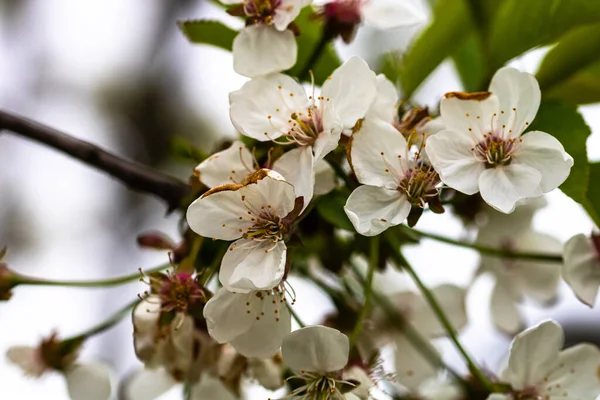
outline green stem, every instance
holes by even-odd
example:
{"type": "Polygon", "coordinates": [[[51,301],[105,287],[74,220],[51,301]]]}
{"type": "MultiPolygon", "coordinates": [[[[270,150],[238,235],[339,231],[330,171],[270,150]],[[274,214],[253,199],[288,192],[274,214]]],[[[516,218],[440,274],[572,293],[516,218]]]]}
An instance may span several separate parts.
{"type": "MultiPolygon", "coordinates": [[[[124,276],[94,281],[65,281],[49,280],[24,276],[19,278],[18,284],[23,285],[50,286],[76,287],[91,288],[114,286],[131,282],[142,278],[141,272],[137,272],[137,273],[124,276]]],[[[171,265],[166,264],[149,270],[143,271],[146,274],[150,274],[162,271],[166,269],[171,265]]]]}
{"type": "Polygon", "coordinates": [[[375,236],[370,239],[370,257],[366,280],[364,287],[364,303],[356,322],[349,340],[351,349],[355,345],[360,333],[366,317],[369,311],[371,299],[373,291],[373,279],[375,270],[379,261],[379,252],[380,236],[375,236]]]}
{"type": "MultiPolygon", "coordinates": [[[[384,296],[377,293],[377,291],[371,290],[372,298],[381,308],[388,318],[388,320],[401,334],[405,336],[408,340],[433,367],[447,370],[456,380],[466,386],[467,384],[457,371],[446,365],[440,355],[436,352],[427,339],[423,337],[403,315],[397,311],[390,301],[384,296]]],[[[355,263],[351,263],[351,267],[360,282],[361,281],[366,290],[367,284],[360,272],[355,263]]]]}
{"type": "Polygon", "coordinates": [[[309,58],[305,64],[302,70],[298,73],[298,77],[300,81],[307,80],[312,69],[319,59],[322,53],[325,49],[330,40],[332,39],[330,35],[325,32],[323,32],[320,37],[319,41],[314,48],[309,58]]]}
{"type": "Polygon", "coordinates": [[[94,335],[101,333],[117,324],[122,319],[131,312],[131,311],[137,304],[141,302],[141,299],[136,299],[119,310],[106,320],[103,322],[80,334],[71,338],[65,339],[64,342],[73,342],[82,341],[94,335]]]}
{"type": "Polygon", "coordinates": [[[480,245],[473,243],[469,243],[439,235],[425,232],[403,226],[401,227],[409,232],[419,236],[429,238],[441,242],[465,248],[469,248],[489,256],[504,258],[526,260],[532,261],[555,262],[563,262],[562,254],[554,254],[531,252],[519,252],[502,249],[480,245]]]}
{"type": "Polygon", "coordinates": [[[414,270],[402,255],[399,250],[401,245],[400,241],[394,235],[386,234],[385,236],[392,249],[392,255],[396,262],[396,267],[408,273],[422,293],[457,349],[461,354],[468,366],[470,371],[485,389],[491,389],[491,383],[487,377],[475,363],[462,345],[458,338],[457,333],[440,305],[430,290],[421,280],[414,270]]]}
{"type": "Polygon", "coordinates": [[[286,301],[286,305],[290,313],[294,319],[298,324],[301,328],[307,327],[306,326],[306,325],[301,319],[298,314],[297,314],[293,308],[293,306],[287,302],[286,301]]]}

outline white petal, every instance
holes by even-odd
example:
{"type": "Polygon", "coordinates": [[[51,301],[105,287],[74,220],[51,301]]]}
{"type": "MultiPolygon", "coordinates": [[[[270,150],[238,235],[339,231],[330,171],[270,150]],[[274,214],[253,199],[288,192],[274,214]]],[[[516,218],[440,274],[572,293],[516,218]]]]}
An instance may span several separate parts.
{"type": "MultiPolygon", "coordinates": [[[[542,194],[540,186],[541,178],[541,174],[534,169],[525,165],[519,164],[513,162],[510,165],[487,169],[482,172],[479,178],[479,186],[482,197],[486,203],[501,212],[508,213],[513,211],[518,201],[522,199],[539,196],[542,194]]],[[[431,138],[436,138],[439,134],[431,138]]]]}
{"type": "Polygon", "coordinates": [[[348,337],[335,329],[323,326],[317,325],[297,330],[287,335],[282,344],[282,352],[284,361],[291,369],[318,372],[331,372],[340,370],[344,368],[348,362],[349,350],[349,342],[348,337]]]}
{"type": "MultiPolygon", "coordinates": [[[[416,390],[424,380],[436,374],[436,368],[432,366],[430,362],[422,356],[420,351],[416,349],[404,335],[397,335],[395,342],[396,347],[395,356],[396,380],[401,384],[411,390],[416,390]]],[[[438,352],[431,343],[425,342],[431,352],[438,352]]]]}
{"type": "Polygon", "coordinates": [[[374,0],[364,2],[361,8],[362,14],[365,22],[379,29],[388,29],[412,26],[425,23],[427,19],[425,15],[410,1],[404,0],[374,0]]]}
{"type": "Polygon", "coordinates": [[[152,359],[156,351],[156,333],[158,329],[158,322],[160,315],[161,302],[159,297],[155,295],[151,295],[138,304],[134,309],[132,315],[133,328],[134,348],[136,355],[142,362],[146,362],[152,359]]]}
{"type": "Polygon", "coordinates": [[[201,375],[200,381],[192,387],[190,395],[190,400],[237,400],[238,398],[233,393],[228,390],[221,380],[207,373],[201,375]]]}
{"type": "Polygon", "coordinates": [[[350,392],[362,400],[368,400],[370,395],[370,389],[375,385],[371,379],[363,368],[356,366],[351,366],[351,367],[343,371],[343,379],[347,381],[352,380],[356,381],[359,383],[357,387],[350,392]]]}
{"type": "Polygon", "coordinates": [[[491,317],[494,324],[499,330],[509,334],[515,334],[524,328],[522,319],[516,304],[513,298],[505,287],[496,282],[493,289],[490,301],[491,311],[491,317]]]}
{"type": "Polygon", "coordinates": [[[538,83],[533,75],[510,67],[499,69],[492,79],[489,90],[498,96],[500,110],[505,112],[499,114],[497,126],[506,125],[505,131],[512,128],[512,136],[517,136],[527,128],[526,122],[530,124],[534,119],[540,105],[541,93],[538,83]]]}
{"type": "Polygon", "coordinates": [[[23,346],[13,346],[8,349],[6,355],[9,361],[21,368],[25,374],[35,377],[40,377],[45,371],[47,367],[39,355],[39,349],[33,347],[23,346]]]}
{"type": "Polygon", "coordinates": [[[319,160],[321,161],[316,162],[314,168],[315,177],[314,196],[318,196],[327,194],[338,186],[338,179],[336,174],[334,170],[329,163],[324,160],[319,160]]]}
{"type": "Polygon", "coordinates": [[[400,180],[404,178],[409,168],[407,146],[406,140],[401,133],[388,122],[378,119],[364,119],[359,130],[351,136],[350,162],[359,182],[363,184],[395,189],[399,186],[400,180]]]}
{"type": "Polygon", "coordinates": [[[229,97],[230,105],[230,118],[236,129],[245,135],[261,141],[267,141],[275,139],[288,132],[291,126],[289,122],[291,114],[301,112],[309,107],[309,101],[302,86],[289,76],[281,74],[273,74],[267,76],[253,79],[247,82],[237,91],[230,93],[229,97]]]}
{"type": "Polygon", "coordinates": [[[388,122],[393,122],[397,114],[397,107],[399,98],[396,86],[382,74],[378,74],[377,77],[377,96],[373,104],[372,104],[365,117],[367,119],[376,118],[388,122]]]}
{"type": "Polygon", "coordinates": [[[136,372],[126,383],[124,388],[125,396],[125,400],[155,400],[175,386],[177,382],[165,370],[161,368],[154,370],[146,369],[136,372]]]}
{"type": "Polygon", "coordinates": [[[463,398],[464,396],[460,386],[456,382],[442,380],[435,378],[431,378],[424,381],[419,387],[418,394],[425,400],[458,400],[463,398]]]}
{"type": "Polygon", "coordinates": [[[280,173],[294,188],[295,196],[304,198],[303,210],[306,208],[312,199],[315,184],[314,159],[311,146],[305,146],[290,150],[282,155],[273,165],[273,169],[280,173]]]}
{"type": "MultiPolygon", "coordinates": [[[[556,263],[550,262],[518,261],[515,266],[521,279],[524,293],[542,304],[548,304],[556,300],[558,293],[558,287],[561,276],[560,266],[556,263]]],[[[517,247],[519,251],[542,252],[560,252],[562,248],[561,242],[552,236],[530,230],[527,230],[516,238],[517,247]]]]}
{"type": "Polygon", "coordinates": [[[277,30],[282,31],[287,29],[288,25],[294,21],[300,12],[302,8],[306,6],[311,3],[311,0],[282,0],[275,10],[275,14],[273,18],[273,24],[277,30]]]}
{"type": "Polygon", "coordinates": [[[257,24],[243,28],[234,40],[232,49],[234,61],[234,70],[239,74],[252,78],[286,70],[294,66],[296,62],[297,52],[297,46],[294,34],[291,30],[279,31],[273,27],[262,24],[257,24]]]}
{"type": "Polygon", "coordinates": [[[454,131],[463,136],[470,138],[477,142],[483,139],[483,135],[492,131],[492,123],[494,116],[500,114],[498,99],[493,93],[483,100],[462,100],[457,97],[447,97],[442,99],[440,105],[440,113],[444,124],[448,130],[454,131]]]}
{"type": "Polygon", "coordinates": [[[220,4],[221,3],[225,5],[230,5],[239,4],[243,3],[243,0],[220,0],[220,4]]]}
{"type": "Polygon", "coordinates": [[[546,133],[538,131],[533,131],[522,136],[522,142],[516,154],[512,157],[520,162],[533,168],[540,172],[542,176],[541,185],[542,191],[545,193],[552,191],[564,182],[568,177],[574,162],[572,157],[566,153],[561,143],[554,137],[546,133]]]}
{"type": "Polygon", "coordinates": [[[259,180],[255,183],[248,184],[240,190],[240,194],[244,196],[244,204],[246,209],[256,216],[258,216],[267,211],[271,214],[278,216],[282,218],[288,215],[294,209],[296,196],[293,186],[283,178],[280,174],[273,171],[265,170],[269,171],[269,175],[259,180]]]}
{"type": "Polygon", "coordinates": [[[225,343],[229,342],[238,336],[249,330],[254,322],[254,315],[247,313],[248,309],[249,296],[254,296],[254,293],[243,294],[230,292],[225,288],[220,288],[212,298],[207,303],[204,308],[203,313],[206,320],[208,331],[211,337],[219,343],[225,343]]]}
{"type": "Polygon", "coordinates": [[[582,234],[573,237],[566,242],[564,246],[564,263],[562,269],[562,274],[564,279],[574,292],[579,300],[591,307],[595,304],[596,297],[600,286],[600,261],[598,257],[597,252],[590,238],[582,234]]]}
{"type": "Polygon", "coordinates": [[[195,169],[199,176],[200,181],[210,188],[229,183],[242,183],[245,178],[250,174],[254,172],[254,161],[251,153],[241,141],[234,141],[231,146],[227,149],[212,155],[199,164],[195,169]]]}
{"type": "Polygon", "coordinates": [[[516,336],[511,345],[510,351],[508,368],[503,375],[508,382],[512,384],[513,388],[520,390],[537,384],[543,381],[543,379],[557,362],[560,348],[562,347],[564,335],[561,327],[553,321],[545,321],[534,327],[522,332],[516,336]]]}
{"type": "Polygon", "coordinates": [[[468,136],[464,135],[448,130],[443,130],[432,136],[427,139],[425,149],[429,159],[445,184],[463,193],[470,195],[477,193],[479,190],[479,177],[485,170],[485,164],[476,159],[471,150],[476,143],[468,136]]]}
{"type": "Polygon", "coordinates": [[[279,359],[277,363],[273,358],[265,359],[252,359],[248,359],[248,371],[251,377],[259,382],[260,385],[269,390],[275,391],[284,385],[283,376],[283,368],[279,359]]]}
{"type": "Polygon", "coordinates": [[[322,160],[325,156],[338,147],[339,141],[341,137],[342,130],[342,126],[338,124],[334,123],[334,129],[324,129],[318,136],[313,146],[313,150],[314,154],[315,162],[322,160]]]}
{"type": "Polygon", "coordinates": [[[585,399],[600,395],[600,377],[598,373],[600,366],[600,351],[595,345],[584,343],[569,348],[560,352],[555,370],[548,375],[548,381],[544,380],[544,387],[541,393],[542,397],[547,394],[552,399],[564,393],[568,393],[568,396],[557,398],[572,399],[585,399]]]}
{"type": "MultiPolygon", "coordinates": [[[[452,284],[443,284],[432,289],[432,293],[442,308],[452,325],[457,330],[461,329],[467,324],[467,319],[465,305],[465,300],[466,294],[464,289],[452,284]]],[[[446,331],[427,302],[422,296],[418,296],[412,311],[412,321],[417,329],[427,337],[431,337],[445,335],[446,331]]]]}
{"type": "Polygon", "coordinates": [[[111,371],[106,365],[100,364],[75,364],[67,369],[64,374],[66,380],[69,397],[73,400],[106,400],[110,399],[112,390],[110,377],[111,371]]]}
{"type": "Polygon", "coordinates": [[[388,227],[397,225],[403,222],[407,217],[410,211],[411,206],[405,195],[397,190],[391,190],[369,185],[362,185],[353,191],[349,197],[344,208],[346,214],[358,233],[367,236],[375,236],[386,230],[388,227]]]}
{"type": "Polygon", "coordinates": [[[200,235],[205,237],[226,240],[233,240],[242,236],[240,230],[245,231],[250,228],[253,224],[244,203],[241,199],[243,195],[241,190],[223,190],[195,200],[188,208],[186,216],[188,224],[193,231],[200,235]]]}
{"type": "Polygon", "coordinates": [[[507,394],[493,393],[489,395],[486,400],[514,400],[513,396],[509,394],[507,394]]]}
{"type": "Polygon", "coordinates": [[[234,339],[231,343],[239,353],[246,357],[261,358],[266,358],[274,356],[278,351],[285,336],[291,332],[291,317],[288,309],[285,303],[279,301],[277,297],[272,295],[264,297],[259,306],[260,315],[254,316],[255,320],[250,329],[246,332],[234,339]]]}
{"type": "Polygon", "coordinates": [[[268,290],[279,284],[285,272],[286,256],[286,246],[284,242],[280,241],[275,244],[269,241],[262,242],[248,239],[241,239],[231,244],[222,261],[219,276],[219,280],[227,290],[242,293],[246,293],[252,290],[268,290]]]}
{"type": "Polygon", "coordinates": [[[352,57],[333,72],[332,76],[325,82],[322,88],[321,95],[325,98],[330,98],[344,126],[344,129],[351,129],[356,124],[357,120],[364,117],[377,95],[377,90],[376,75],[369,67],[365,61],[358,57],[352,57]]]}

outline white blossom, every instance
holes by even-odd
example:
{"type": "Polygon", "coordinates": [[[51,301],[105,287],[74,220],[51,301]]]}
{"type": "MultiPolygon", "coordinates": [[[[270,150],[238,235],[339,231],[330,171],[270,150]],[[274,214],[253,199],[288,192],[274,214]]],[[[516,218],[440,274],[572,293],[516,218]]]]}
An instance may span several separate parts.
{"type": "Polygon", "coordinates": [[[561,351],[564,339],[564,335],[561,327],[553,321],[544,321],[538,325],[518,334],[512,342],[509,355],[508,366],[501,376],[503,381],[509,383],[512,388],[512,393],[491,395],[487,400],[516,400],[525,398],[551,400],[574,400],[593,399],[600,394],[600,377],[598,373],[600,366],[600,351],[596,346],[586,343],[577,345],[561,351]]]}
{"type": "Polygon", "coordinates": [[[292,369],[301,373],[293,378],[304,381],[303,385],[296,389],[286,398],[311,400],[324,399],[337,400],[357,398],[354,394],[343,395],[340,390],[340,385],[351,385],[342,379],[342,371],[348,362],[349,352],[349,342],[348,337],[335,329],[318,325],[299,329],[286,336],[282,345],[282,352],[284,363],[292,369]]]}
{"type": "MultiPolygon", "coordinates": [[[[109,400],[112,394],[111,379],[111,370],[107,365],[100,363],[79,363],[75,361],[76,355],[61,355],[65,357],[61,362],[66,365],[49,365],[45,358],[52,352],[51,345],[60,343],[55,341],[54,336],[48,341],[44,341],[39,347],[16,346],[9,348],[7,352],[8,360],[21,368],[26,375],[38,378],[50,370],[55,370],[64,376],[70,400],[109,400]]],[[[53,354],[54,357],[60,354],[53,354]]]]}
{"type": "Polygon", "coordinates": [[[312,0],[248,0],[244,1],[236,0],[223,0],[223,4],[230,5],[240,4],[243,13],[248,19],[248,26],[242,29],[234,40],[232,48],[234,69],[237,73],[249,77],[256,77],[289,69],[296,63],[297,47],[294,32],[288,28],[300,12],[302,8],[310,4],[312,0]]]}
{"type": "MultiPolygon", "coordinates": [[[[550,305],[557,299],[560,279],[560,268],[557,263],[493,257],[482,255],[478,274],[489,273],[495,278],[494,286],[491,293],[490,308],[493,323],[500,330],[510,334],[514,334],[523,329],[524,322],[517,306],[528,297],[543,305],[550,305]]],[[[550,251],[559,252],[562,246],[559,240],[547,234],[538,232],[531,229],[531,223],[534,213],[541,204],[537,201],[518,206],[513,213],[508,215],[489,209],[485,213],[488,220],[486,225],[479,229],[476,241],[477,244],[510,251],[533,252],[546,252],[550,251]]]]}
{"type": "Polygon", "coordinates": [[[285,153],[273,166],[280,173],[295,187],[298,193],[310,200],[315,186],[315,169],[316,163],[337,147],[343,131],[350,132],[359,119],[363,118],[376,97],[376,75],[363,60],[357,57],[352,57],[335,71],[323,85],[319,97],[314,94],[308,96],[302,86],[291,77],[281,74],[274,74],[250,80],[239,90],[230,94],[230,117],[236,129],[245,135],[260,141],[274,141],[280,144],[293,144],[297,147],[285,153]]]}
{"type": "MultiPolygon", "coordinates": [[[[236,140],[226,149],[212,155],[199,164],[195,169],[200,181],[210,188],[232,183],[240,184],[261,168],[251,153],[241,141],[236,140]]],[[[324,160],[319,160],[314,164],[315,178],[314,187],[302,187],[295,184],[295,192],[297,197],[303,196],[305,209],[308,205],[313,195],[323,195],[334,189],[337,185],[335,173],[330,165],[324,160]]],[[[293,184],[293,178],[297,176],[296,171],[297,166],[293,165],[293,159],[288,162],[290,155],[286,153],[272,164],[264,166],[279,173],[289,182],[293,184]]]]}
{"type": "Polygon", "coordinates": [[[480,192],[484,200],[491,206],[504,213],[512,212],[517,202],[522,199],[536,197],[553,190],[565,181],[573,164],[573,159],[567,154],[559,141],[547,133],[535,131],[522,135],[534,118],[539,107],[541,95],[538,83],[532,75],[520,72],[513,68],[502,68],[494,75],[488,92],[471,94],[449,93],[441,100],[440,112],[446,129],[429,138],[426,144],[426,150],[429,158],[445,184],[461,192],[470,195],[480,192]]]}
{"type": "Polygon", "coordinates": [[[283,239],[290,228],[290,221],[285,218],[296,208],[296,198],[294,187],[272,170],[259,170],[245,185],[226,185],[217,187],[206,193],[190,205],[187,212],[187,220],[190,228],[200,235],[211,238],[225,240],[237,240],[230,245],[221,263],[219,278],[224,287],[233,292],[246,293],[255,290],[269,290],[279,284],[285,271],[287,248],[283,239]]]}
{"type": "Polygon", "coordinates": [[[213,298],[205,305],[204,312],[209,333],[218,343],[231,343],[239,353],[247,357],[266,358],[275,355],[279,350],[283,339],[291,330],[291,317],[282,291],[278,287],[271,290],[261,291],[251,291],[247,293],[233,293],[224,288],[219,289],[213,298]]]}
{"type": "Polygon", "coordinates": [[[597,234],[593,234],[589,237],[582,234],[578,234],[567,241],[564,246],[562,274],[563,278],[569,285],[579,300],[590,307],[594,306],[600,284],[600,254],[599,250],[600,244],[600,238],[597,234]]]}

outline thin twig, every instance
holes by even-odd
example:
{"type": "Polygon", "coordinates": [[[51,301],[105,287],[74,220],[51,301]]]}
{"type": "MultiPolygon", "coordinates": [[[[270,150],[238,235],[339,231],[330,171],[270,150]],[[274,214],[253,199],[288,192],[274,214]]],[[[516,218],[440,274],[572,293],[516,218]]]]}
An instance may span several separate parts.
{"type": "Polygon", "coordinates": [[[104,172],[123,183],[132,190],[157,196],[167,202],[169,212],[181,207],[182,200],[188,195],[190,189],[188,185],[173,177],[163,174],[143,165],[119,157],[93,144],[73,137],[65,133],[24,117],[0,110],[0,131],[5,130],[21,136],[46,145],[69,155],[104,172]]]}

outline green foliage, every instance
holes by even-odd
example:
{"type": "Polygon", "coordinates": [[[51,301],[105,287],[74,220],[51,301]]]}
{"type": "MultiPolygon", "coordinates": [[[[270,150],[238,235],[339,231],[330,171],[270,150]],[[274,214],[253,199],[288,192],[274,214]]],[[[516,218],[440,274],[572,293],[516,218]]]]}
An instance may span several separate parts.
{"type": "Polygon", "coordinates": [[[186,21],[180,21],[178,24],[179,28],[189,41],[195,44],[207,44],[227,50],[231,51],[234,39],[238,32],[218,21],[206,20],[188,20],[186,21]]]}
{"type": "Polygon", "coordinates": [[[404,96],[408,98],[442,61],[452,54],[467,38],[473,27],[469,11],[464,0],[438,0],[433,10],[433,21],[413,43],[406,53],[401,70],[401,79],[404,96]]]}
{"type": "Polygon", "coordinates": [[[574,159],[574,165],[571,170],[569,177],[560,187],[562,191],[574,200],[580,203],[584,203],[589,179],[589,165],[587,160],[586,141],[591,132],[584,119],[575,106],[569,104],[558,102],[548,101],[541,104],[539,111],[531,126],[530,130],[538,130],[546,132],[557,138],[563,145],[565,149],[574,159]]]}
{"type": "Polygon", "coordinates": [[[490,36],[488,46],[490,53],[490,61],[492,69],[496,69],[500,67],[507,61],[535,47],[552,43],[573,28],[587,24],[595,23],[600,21],[600,1],[591,0],[505,0],[498,10],[495,18],[490,28],[490,36]]]}
{"type": "Polygon", "coordinates": [[[180,137],[175,137],[171,139],[170,146],[170,152],[173,157],[178,160],[186,162],[190,161],[196,164],[198,164],[208,157],[202,150],[195,147],[185,139],[180,137]]]}
{"type": "Polygon", "coordinates": [[[600,24],[595,24],[581,27],[573,30],[561,38],[560,42],[546,55],[537,73],[537,78],[542,89],[549,97],[565,99],[576,103],[600,101],[600,73],[600,24]],[[577,86],[574,91],[573,85],[577,86]]]}
{"type": "Polygon", "coordinates": [[[459,47],[453,55],[453,60],[464,87],[465,91],[470,92],[481,91],[487,88],[483,87],[485,78],[484,61],[481,50],[480,37],[476,32],[472,32],[464,42],[459,47]]]}
{"type": "Polygon", "coordinates": [[[320,216],[328,222],[339,228],[354,232],[354,228],[344,211],[344,206],[349,195],[340,190],[336,190],[326,195],[323,196],[318,199],[317,210],[320,216]]]}
{"type": "MultiPolygon", "coordinates": [[[[298,52],[296,65],[286,73],[296,77],[304,70],[313,53],[313,51],[319,47],[322,36],[322,24],[320,20],[316,18],[312,7],[305,7],[298,16],[295,21],[300,31],[300,35],[296,37],[298,48],[298,52]]],[[[332,44],[328,43],[325,47],[315,65],[311,66],[316,85],[321,85],[341,63],[341,62],[332,44]]]]}
{"type": "Polygon", "coordinates": [[[380,67],[379,72],[383,74],[389,80],[399,86],[401,79],[400,75],[401,73],[402,57],[400,53],[395,51],[391,51],[382,55],[380,61],[380,67]]]}
{"type": "Polygon", "coordinates": [[[600,163],[592,163],[588,165],[590,170],[589,180],[589,184],[587,188],[587,195],[583,205],[586,210],[595,223],[597,227],[600,227],[600,185],[597,183],[600,182],[600,163]]]}

